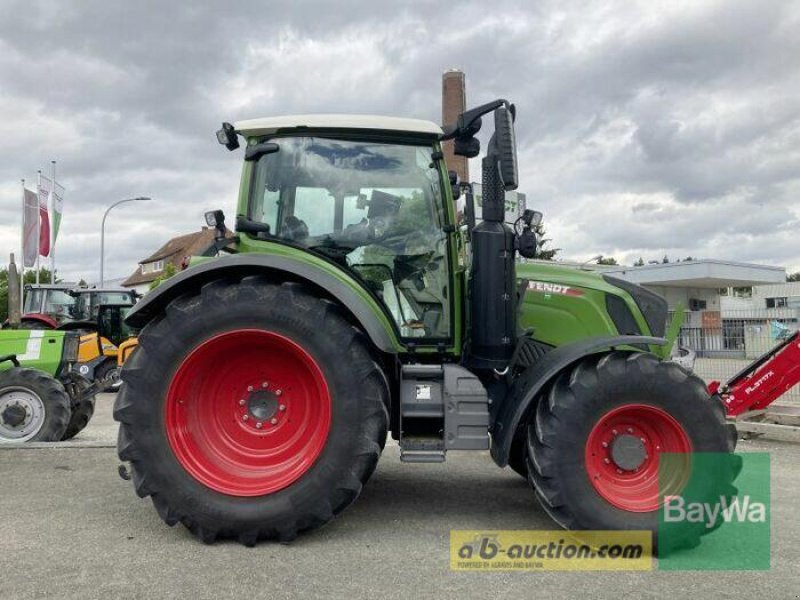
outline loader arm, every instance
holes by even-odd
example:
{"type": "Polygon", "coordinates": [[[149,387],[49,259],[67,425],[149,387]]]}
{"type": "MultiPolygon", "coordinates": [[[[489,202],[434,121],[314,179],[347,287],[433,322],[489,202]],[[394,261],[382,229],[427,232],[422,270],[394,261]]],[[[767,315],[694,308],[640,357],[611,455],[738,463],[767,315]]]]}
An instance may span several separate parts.
{"type": "Polygon", "coordinates": [[[757,359],[723,385],[716,381],[709,384],[709,391],[713,394],[719,394],[725,404],[728,416],[736,416],[747,411],[763,409],[767,407],[800,381],[800,331],[795,333],[774,348],[757,359]]]}

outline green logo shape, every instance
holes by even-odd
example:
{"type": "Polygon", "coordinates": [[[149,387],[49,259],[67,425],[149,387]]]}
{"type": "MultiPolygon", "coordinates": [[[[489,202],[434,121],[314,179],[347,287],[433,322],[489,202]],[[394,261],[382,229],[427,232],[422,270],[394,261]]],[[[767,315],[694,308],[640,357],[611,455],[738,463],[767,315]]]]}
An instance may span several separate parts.
{"type": "Polygon", "coordinates": [[[659,487],[660,503],[658,528],[659,570],[769,570],[770,564],[770,453],[699,453],[687,454],[665,453],[659,455],[659,487]]]}

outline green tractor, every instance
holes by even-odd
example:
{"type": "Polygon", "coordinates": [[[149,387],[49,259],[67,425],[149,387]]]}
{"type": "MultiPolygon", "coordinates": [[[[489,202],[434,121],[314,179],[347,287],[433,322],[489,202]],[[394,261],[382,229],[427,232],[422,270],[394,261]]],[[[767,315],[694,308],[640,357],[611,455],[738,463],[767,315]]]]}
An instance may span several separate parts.
{"type": "Polygon", "coordinates": [[[53,442],[71,439],[86,427],[94,412],[97,386],[88,382],[77,370],[79,335],[76,331],[30,330],[0,330],[0,443],[53,442]]]}
{"type": "MultiPolygon", "coordinates": [[[[667,305],[661,297],[628,282],[554,265],[517,264],[516,255],[535,256],[536,240],[532,229],[541,215],[528,210],[512,228],[504,222],[504,192],[518,187],[513,105],[501,99],[465,112],[449,128],[416,119],[337,115],[276,117],[225,124],[216,137],[231,151],[246,141],[234,238],[228,238],[221,210],[205,216],[217,230],[219,257],[203,257],[147,295],[131,312],[126,323],[141,329],[139,345],[125,366],[113,416],[120,422],[118,454],[129,466],[138,496],[149,496],[166,524],[182,523],[204,542],[230,537],[250,546],[263,538],[287,541],[332,519],[353,502],[375,469],[389,431],[398,444],[402,462],[435,464],[455,450],[489,451],[495,463],[527,478],[544,510],[566,529],[656,529],[660,494],[674,493],[685,479],[678,472],[667,489],[659,489],[658,457],[662,453],[733,452],[736,438],[719,401],[711,397],[702,381],[666,359],[676,332],[666,337],[667,305]],[[482,164],[482,221],[456,221],[454,197],[462,187],[447,170],[440,143],[453,139],[455,153],[472,158],[481,153],[477,134],[484,118],[495,123],[482,164]]],[[[729,491],[735,472],[725,473],[708,481],[729,491]]],[[[467,215],[475,214],[468,195],[467,215]]]]}

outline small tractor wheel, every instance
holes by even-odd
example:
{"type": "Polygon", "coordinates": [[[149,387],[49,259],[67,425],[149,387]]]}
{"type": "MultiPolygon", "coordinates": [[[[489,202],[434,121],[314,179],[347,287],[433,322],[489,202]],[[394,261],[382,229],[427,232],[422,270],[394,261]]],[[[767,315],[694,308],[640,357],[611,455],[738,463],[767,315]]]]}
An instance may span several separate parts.
{"type": "Polygon", "coordinates": [[[108,358],[95,369],[94,374],[94,381],[105,382],[102,388],[102,391],[106,391],[114,387],[114,386],[119,380],[119,370],[116,359],[108,358]]]}
{"type": "Polygon", "coordinates": [[[74,383],[70,390],[76,395],[72,399],[72,410],[70,419],[66,430],[61,441],[72,439],[86,427],[90,421],[95,411],[95,397],[84,398],[83,393],[89,386],[85,380],[74,383]]]}
{"type": "Polygon", "coordinates": [[[366,336],[345,319],[338,305],[315,296],[311,290],[297,283],[276,284],[263,277],[247,277],[240,281],[216,281],[206,284],[198,294],[182,296],[169,304],[165,313],[146,326],[139,337],[140,346],[122,368],[123,385],[115,403],[114,416],[120,423],[118,451],[121,460],[130,462],[135,489],[140,497],[150,496],[162,519],[170,526],[180,522],[205,543],[228,537],[250,546],[262,539],[292,540],[299,533],[325,524],[355,500],[375,467],[386,437],[388,388],[384,374],[371,355],[366,336]]]}
{"type": "Polygon", "coordinates": [[[70,415],[70,401],[64,387],[60,382],[43,372],[35,369],[23,368],[14,368],[0,373],[0,442],[52,442],[61,440],[66,429],[70,415]]]}
{"type": "MultiPolygon", "coordinates": [[[[726,422],[724,408],[718,399],[710,396],[703,382],[676,364],[660,361],[649,353],[612,352],[604,355],[586,359],[559,376],[538,403],[535,417],[528,425],[528,456],[529,480],[546,512],[561,526],[570,529],[613,530],[649,530],[657,534],[659,496],[680,494],[691,472],[691,453],[733,453],[736,442],[735,427],[726,422]],[[686,459],[659,482],[659,454],[666,453],[686,454],[686,459]]],[[[730,460],[720,472],[710,473],[700,491],[705,498],[717,500],[720,495],[733,496],[737,492],[731,484],[740,470],[730,460]]],[[[699,542],[699,537],[713,529],[700,524],[685,524],[678,546],[692,546],[699,542]]],[[[658,550],[663,553],[670,549],[664,543],[658,550]]]]}

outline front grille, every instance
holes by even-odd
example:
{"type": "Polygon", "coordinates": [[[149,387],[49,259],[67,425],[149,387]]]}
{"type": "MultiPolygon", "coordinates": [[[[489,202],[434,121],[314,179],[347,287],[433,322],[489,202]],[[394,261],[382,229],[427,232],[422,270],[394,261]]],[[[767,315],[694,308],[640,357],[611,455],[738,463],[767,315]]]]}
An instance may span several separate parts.
{"type": "Polygon", "coordinates": [[[63,356],[62,358],[64,362],[76,362],[78,358],[79,344],[79,334],[76,332],[65,332],[64,341],[63,356]]]}

